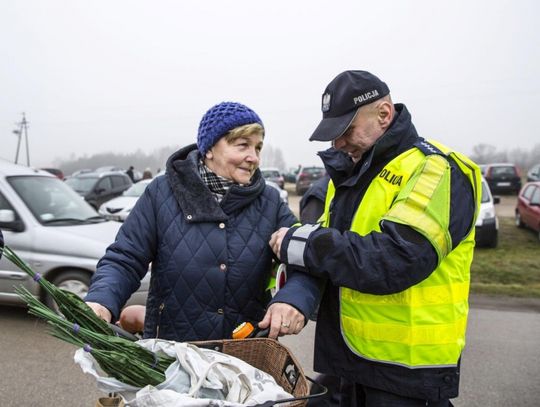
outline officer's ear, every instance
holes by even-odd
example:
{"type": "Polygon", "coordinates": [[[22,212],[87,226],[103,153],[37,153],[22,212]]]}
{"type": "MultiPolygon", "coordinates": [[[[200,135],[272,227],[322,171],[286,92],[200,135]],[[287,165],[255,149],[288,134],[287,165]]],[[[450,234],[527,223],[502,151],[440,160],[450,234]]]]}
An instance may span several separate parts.
{"type": "Polygon", "coordinates": [[[386,130],[390,125],[392,123],[394,112],[393,104],[389,101],[383,100],[378,106],[377,116],[379,124],[383,130],[386,130]]]}

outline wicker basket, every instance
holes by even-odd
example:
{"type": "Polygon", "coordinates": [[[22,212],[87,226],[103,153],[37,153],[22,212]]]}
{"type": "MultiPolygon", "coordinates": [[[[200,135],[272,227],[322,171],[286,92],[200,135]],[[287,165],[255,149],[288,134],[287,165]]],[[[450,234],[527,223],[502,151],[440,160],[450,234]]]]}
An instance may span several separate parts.
{"type": "MultiPolygon", "coordinates": [[[[215,350],[236,357],[269,374],[275,379],[277,383],[296,398],[305,397],[309,395],[310,389],[305,375],[300,365],[297,360],[288,348],[273,339],[265,338],[252,338],[253,339],[207,341],[191,342],[196,346],[215,350]]],[[[290,401],[290,406],[305,406],[307,402],[306,399],[290,401]]],[[[270,403],[263,405],[272,405],[271,401],[270,403]]]]}
{"type": "MultiPolygon", "coordinates": [[[[254,407],[266,407],[287,402],[289,406],[306,406],[308,398],[320,397],[326,393],[326,387],[317,384],[313,384],[319,393],[310,395],[310,388],[307,381],[313,381],[306,377],[299,363],[289,349],[274,339],[264,338],[251,338],[249,339],[204,341],[190,342],[198,347],[212,349],[238,358],[271,375],[284,390],[293,395],[293,399],[274,401],[269,401],[254,407]]],[[[120,398],[110,394],[110,397],[100,398],[95,407],[103,407],[107,406],[116,407],[124,406],[120,398]]]]}

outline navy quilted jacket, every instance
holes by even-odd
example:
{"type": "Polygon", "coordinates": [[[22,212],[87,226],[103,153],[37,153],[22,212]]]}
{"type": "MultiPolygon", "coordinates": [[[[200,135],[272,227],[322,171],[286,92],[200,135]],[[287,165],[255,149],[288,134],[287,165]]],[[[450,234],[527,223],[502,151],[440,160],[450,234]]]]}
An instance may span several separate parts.
{"type": "MultiPolygon", "coordinates": [[[[176,152],[167,163],[166,175],[158,177],[148,186],[120,230],[116,239],[98,264],[86,301],[98,302],[106,307],[117,317],[122,306],[138,287],[150,264],[152,272],[149,295],[147,301],[144,337],[155,337],[180,341],[230,338],[232,330],[242,321],[261,321],[271,298],[266,288],[270,275],[272,257],[268,242],[272,233],[281,226],[289,226],[295,222],[294,216],[280,199],[277,191],[265,184],[258,170],[254,176],[256,180],[248,187],[232,186],[219,204],[200,178],[197,167],[198,153],[194,144],[176,152]]],[[[316,281],[303,273],[295,273],[271,301],[290,303],[307,316],[313,311],[318,293],[316,281]]]]}

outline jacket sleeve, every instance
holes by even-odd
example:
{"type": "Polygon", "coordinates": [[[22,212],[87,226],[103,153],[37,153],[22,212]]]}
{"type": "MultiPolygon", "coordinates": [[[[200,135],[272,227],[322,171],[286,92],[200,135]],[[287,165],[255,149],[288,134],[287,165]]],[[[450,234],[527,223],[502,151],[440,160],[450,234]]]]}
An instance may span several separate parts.
{"type": "Polygon", "coordinates": [[[96,272],[92,278],[90,289],[84,301],[100,303],[111,311],[113,318],[118,318],[121,309],[130,297],[140,286],[141,279],[146,275],[149,265],[154,257],[157,244],[156,229],[156,206],[154,198],[156,190],[156,183],[152,182],[147,188],[120,229],[114,243],[108,247],[105,254],[98,263],[96,272]]]}
{"type": "MultiPolygon", "coordinates": [[[[423,234],[407,225],[386,220],[381,222],[381,232],[372,232],[364,236],[351,231],[342,232],[333,228],[320,228],[315,225],[305,225],[301,232],[298,227],[290,228],[282,243],[280,256],[290,269],[328,278],[337,286],[342,286],[372,294],[390,294],[402,291],[418,283],[428,277],[435,269],[439,262],[438,254],[432,244],[423,234]]],[[[449,221],[448,230],[453,248],[469,233],[474,217],[475,206],[472,188],[466,176],[452,165],[451,170],[449,221]]]]}
{"type": "MultiPolygon", "coordinates": [[[[306,323],[315,310],[320,298],[320,289],[319,278],[305,273],[288,273],[287,283],[278,291],[271,301],[269,305],[276,302],[285,303],[291,305],[300,311],[304,315],[306,323]]],[[[278,225],[277,230],[281,227],[289,227],[296,223],[297,219],[286,204],[281,203],[278,213],[278,225]]]]}

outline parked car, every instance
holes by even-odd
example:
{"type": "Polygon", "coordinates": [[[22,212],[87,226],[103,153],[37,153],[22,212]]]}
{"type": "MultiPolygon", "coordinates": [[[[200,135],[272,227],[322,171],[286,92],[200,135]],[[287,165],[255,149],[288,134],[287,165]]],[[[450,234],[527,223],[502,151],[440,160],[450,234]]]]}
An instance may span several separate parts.
{"type": "Polygon", "coordinates": [[[527,182],[538,181],[540,181],[540,164],[537,164],[530,168],[530,169],[527,174],[527,182]]]}
{"type": "Polygon", "coordinates": [[[515,222],[518,227],[527,227],[538,233],[538,237],[540,240],[540,181],[533,181],[525,184],[523,188],[518,195],[517,204],[515,212],[515,222]]]}
{"type": "Polygon", "coordinates": [[[489,186],[492,193],[501,193],[508,192],[518,194],[521,188],[521,180],[520,173],[516,165],[509,163],[497,163],[493,164],[487,164],[485,170],[484,176],[489,186]]]}
{"type": "Polygon", "coordinates": [[[296,183],[295,190],[298,195],[303,195],[311,185],[315,181],[325,176],[326,172],[325,167],[308,166],[310,167],[301,167],[299,171],[296,179],[296,183]]]}
{"type": "Polygon", "coordinates": [[[86,168],[84,169],[80,169],[73,172],[70,176],[70,177],[74,177],[84,173],[88,173],[95,172],[91,169],[86,168]]]}
{"type": "Polygon", "coordinates": [[[485,174],[487,169],[487,165],[485,164],[480,164],[479,167],[482,175],[485,176],[485,174]]]}
{"type": "Polygon", "coordinates": [[[285,182],[294,183],[296,182],[296,178],[299,170],[299,168],[291,168],[289,171],[284,174],[284,176],[285,182]]]}
{"type": "Polygon", "coordinates": [[[118,197],[106,202],[99,207],[99,212],[104,218],[117,221],[123,222],[127,217],[135,205],[140,196],[141,196],[152,179],[146,179],[134,184],[122,193],[122,195],[118,197]]]}
{"type": "Polygon", "coordinates": [[[93,172],[99,173],[106,172],[125,172],[126,170],[120,167],[112,165],[108,166],[103,166],[96,168],[93,172]]]}
{"type": "Polygon", "coordinates": [[[276,183],[279,187],[283,189],[285,181],[279,169],[275,168],[260,168],[260,171],[264,179],[276,183]]]}
{"type": "Polygon", "coordinates": [[[265,183],[270,186],[278,190],[281,199],[284,203],[288,204],[288,192],[284,189],[274,182],[273,181],[265,180],[265,183]]]}
{"type": "Polygon", "coordinates": [[[497,247],[498,241],[498,234],[499,224],[494,205],[500,203],[500,198],[497,196],[493,197],[489,187],[485,179],[482,179],[481,186],[482,184],[482,192],[480,209],[475,226],[475,235],[476,245],[479,247],[488,247],[493,248],[497,247]]]}
{"type": "MultiPolygon", "coordinates": [[[[110,165],[108,166],[102,166],[97,168],[93,171],[92,172],[100,173],[107,172],[113,172],[126,173],[127,170],[121,167],[110,165]]],[[[143,176],[142,172],[137,170],[133,170],[133,182],[137,182],[141,180],[143,176]]]]}
{"type": "MultiPolygon", "coordinates": [[[[91,276],[95,271],[97,262],[103,255],[108,245],[113,242],[121,224],[104,220],[101,216],[66,184],[47,172],[9,163],[0,159],[0,225],[7,245],[43,277],[60,287],[84,297],[88,289],[91,276]]],[[[48,305],[53,307],[53,300],[26,274],[2,256],[0,260],[0,304],[25,305],[15,292],[14,288],[22,285],[48,305]]],[[[130,300],[129,304],[145,304],[148,289],[149,275],[143,281],[140,289],[130,300]]]]}
{"type": "Polygon", "coordinates": [[[120,195],[132,185],[132,181],[125,173],[117,172],[103,172],[101,173],[93,172],[91,173],[84,173],[66,180],[66,183],[78,193],[95,209],[99,208],[102,204],[120,195]]]}
{"type": "Polygon", "coordinates": [[[55,168],[42,168],[40,169],[48,172],[54,175],[61,180],[64,180],[64,174],[62,170],[55,168]]]}

